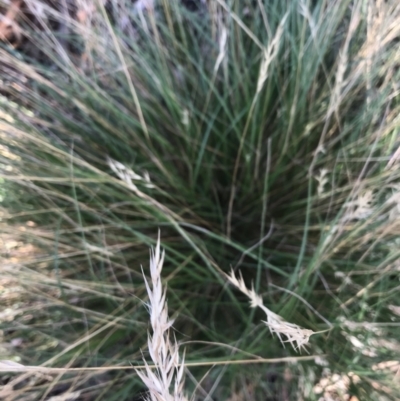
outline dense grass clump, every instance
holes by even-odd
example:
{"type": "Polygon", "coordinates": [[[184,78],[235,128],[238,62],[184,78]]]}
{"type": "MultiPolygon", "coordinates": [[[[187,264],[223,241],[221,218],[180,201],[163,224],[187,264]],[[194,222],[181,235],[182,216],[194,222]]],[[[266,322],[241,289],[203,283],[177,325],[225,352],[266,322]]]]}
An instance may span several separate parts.
{"type": "Polygon", "coordinates": [[[76,399],[129,401],[144,388],[134,369],[147,354],[147,295],[140,266],[148,260],[148,247],[155,245],[159,228],[166,253],[163,277],[168,286],[168,308],[175,321],[175,336],[186,350],[186,387],[196,390],[197,400],[357,400],[400,399],[400,389],[395,377],[400,354],[399,301],[398,297],[400,212],[399,65],[400,6],[395,2],[346,0],[162,1],[74,1],[70,9],[35,0],[37,15],[30,9],[16,21],[21,38],[17,46],[3,41],[0,48],[1,81],[0,146],[3,204],[2,230],[5,236],[35,247],[28,258],[8,257],[1,268],[0,294],[10,308],[0,324],[6,346],[5,358],[25,365],[64,368],[43,377],[31,372],[5,375],[3,395],[8,400],[46,400],[53,395],[76,392],[76,399]],[[302,356],[270,335],[274,330],[260,322],[266,316],[254,309],[249,312],[247,298],[226,284],[224,273],[240,270],[246,283],[262,296],[267,309],[294,326],[315,332],[302,356]]]}

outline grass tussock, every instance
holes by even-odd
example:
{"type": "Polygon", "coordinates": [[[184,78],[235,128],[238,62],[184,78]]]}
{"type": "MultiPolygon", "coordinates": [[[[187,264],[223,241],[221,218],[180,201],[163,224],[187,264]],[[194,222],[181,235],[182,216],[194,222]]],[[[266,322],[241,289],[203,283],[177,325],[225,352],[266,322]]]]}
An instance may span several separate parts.
{"type": "MultiPolygon", "coordinates": [[[[13,400],[46,400],[71,393],[86,400],[127,401],[149,388],[150,369],[134,375],[132,368],[142,366],[142,357],[167,367],[155,375],[169,390],[173,374],[182,375],[166,309],[161,285],[168,284],[168,311],[176,319],[174,336],[185,346],[187,374],[184,394],[195,393],[198,400],[397,400],[400,394],[394,362],[400,360],[398,294],[400,213],[399,66],[400,6],[394,1],[328,0],[182,1],[24,1],[0,2],[4,17],[0,23],[0,146],[2,255],[0,293],[3,308],[0,315],[0,360],[49,370],[18,372],[19,367],[1,377],[0,399],[13,400]],[[147,250],[158,243],[155,234],[160,227],[166,252],[162,279],[153,280],[162,260],[159,251],[152,255],[150,278],[144,282],[140,266],[147,258],[147,250]],[[143,301],[159,319],[151,319],[152,337],[147,339],[148,316],[143,301]],[[150,354],[154,341],[173,356],[150,354]],[[226,284],[226,275],[233,269],[230,280],[243,294],[226,284]],[[307,343],[307,358],[297,353],[307,343]],[[279,341],[288,341],[295,347],[281,347],[279,341]],[[256,308],[248,309],[248,296],[256,308]]],[[[154,397],[166,397],[157,386],[154,397]]]]}

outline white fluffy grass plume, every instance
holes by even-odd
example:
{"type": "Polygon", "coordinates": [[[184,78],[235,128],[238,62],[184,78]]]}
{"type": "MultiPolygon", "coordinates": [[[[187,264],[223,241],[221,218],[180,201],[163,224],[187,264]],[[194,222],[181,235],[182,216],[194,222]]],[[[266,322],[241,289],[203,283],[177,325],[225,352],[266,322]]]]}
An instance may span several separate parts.
{"type": "Polygon", "coordinates": [[[175,339],[170,341],[170,329],[173,323],[168,317],[168,312],[166,300],[166,289],[162,289],[161,275],[164,259],[165,252],[160,250],[160,237],[158,237],[156,248],[150,252],[150,271],[151,281],[150,283],[144,278],[149,298],[149,309],[152,334],[148,333],[148,349],[152,360],[156,368],[154,372],[144,360],[145,368],[144,372],[137,370],[137,373],[150,392],[147,401],[185,401],[188,399],[183,395],[184,379],[184,360],[179,358],[179,347],[175,339]]]}

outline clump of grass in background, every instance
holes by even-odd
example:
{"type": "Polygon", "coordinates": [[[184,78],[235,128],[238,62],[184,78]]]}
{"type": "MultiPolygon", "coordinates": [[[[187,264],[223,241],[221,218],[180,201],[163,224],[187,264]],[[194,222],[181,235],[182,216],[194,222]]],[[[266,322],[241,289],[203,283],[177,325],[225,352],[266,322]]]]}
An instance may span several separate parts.
{"type": "Polygon", "coordinates": [[[44,1],[26,1],[28,9],[16,20],[21,38],[17,49],[4,42],[1,48],[1,166],[4,196],[3,233],[33,247],[33,257],[21,258],[8,248],[1,272],[5,280],[2,295],[10,305],[1,325],[7,358],[26,365],[97,367],[104,370],[63,373],[44,382],[39,376],[20,382],[8,399],[40,399],[75,390],[92,399],[128,401],[143,386],[132,371],[109,371],[105,368],[138,361],[146,344],[146,312],[138,301],[147,297],[138,265],[146,258],[147,246],[156,244],[154,233],[161,226],[166,254],[164,271],[169,290],[169,310],[180,317],[175,329],[187,336],[187,364],[196,364],[186,385],[197,388],[200,397],[211,399],[320,399],[322,384],[334,377],[346,378],[342,398],[353,396],[359,399],[398,398],[399,389],[392,372],[381,365],[399,359],[398,316],[399,150],[398,47],[400,8],[396,3],[348,0],[225,2],[221,0],[197,3],[194,10],[181,2],[88,2],[80,0],[71,9],[49,5],[44,1]],[[222,273],[239,269],[270,311],[297,326],[317,332],[334,328],[311,338],[309,351],[314,361],[301,360],[292,349],[279,347],[255,309],[247,313],[247,301],[224,285],[222,273]],[[18,302],[11,302],[5,285],[18,295],[18,302]],[[262,366],[256,361],[271,358],[276,362],[262,366]],[[255,360],[244,368],[238,361],[255,360]]]}

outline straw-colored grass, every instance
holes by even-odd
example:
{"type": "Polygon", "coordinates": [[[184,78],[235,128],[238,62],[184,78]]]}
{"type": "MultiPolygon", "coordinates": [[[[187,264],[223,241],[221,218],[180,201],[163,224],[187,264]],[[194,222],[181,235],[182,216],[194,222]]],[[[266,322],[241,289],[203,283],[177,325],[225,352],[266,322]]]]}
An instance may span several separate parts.
{"type": "Polygon", "coordinates": [[[255,292],[254,288],[248,289],[241,274],[239,278],[236,277],[234,272],[232,270],[230,274],[226,276],[230,283],[235,286],[250,299],[250,303],[252,308],[259,307],[264,311],[267,317],[267,321],[264,322],[267,326],[272,334],[276,334],[282,344],[286,342],[290,343],[295,350],[300,350],[306,346],[311,335],[316,334],[311,330],[302,328],[295,324],[290,323],[286,321],[280,316],[270,310],[264,305],[261,297],[255,292]],[[286,341],[281,337],[286,336],[286,341]]]}
{"type": "Polygon", "coordinates": [[[166,298],[166,289],[163,289],[161,275],[164,259],[164,251],[160,251],[160,236],[154,251],[152,251],[150,258],[150,283],[144,278],[148,295],[148,305],[152,332],[148,336],[148,351],[156,368],[154,373],[145,360],[145,371],[137,370],[137,373],[149,391],[151,401],[182,401],[187,400],[184,394],[184,358],[179,356],[179,346],[174,336],[171,341],[170,330],[174,322],[169,319],[166,298]],[[173,390],[170,389],[173,382],[173,390]]]}

